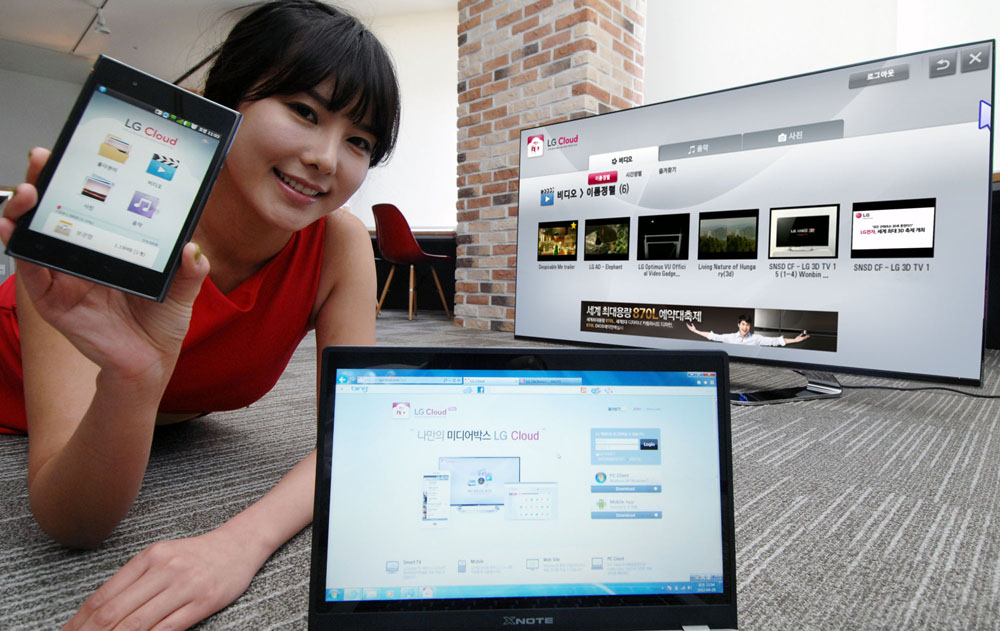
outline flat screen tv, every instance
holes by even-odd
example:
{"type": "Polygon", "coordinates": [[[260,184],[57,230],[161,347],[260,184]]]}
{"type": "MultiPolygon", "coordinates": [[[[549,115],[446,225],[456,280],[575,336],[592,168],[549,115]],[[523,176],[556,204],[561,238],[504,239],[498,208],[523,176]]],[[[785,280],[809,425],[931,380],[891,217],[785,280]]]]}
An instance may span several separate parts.
{"type": "Polygon", "coordinates": [[[919,377],[966,383],[981,382],[992,160],[995,41],[989,40],[893,57],[523,130],[520,151],[515,336],[590,344],[682,349],[724,348],[732,357],[802,368],[919,377]],[[579,227],[575,251],[560,247],[558,261],[542,255],[540,235],[555,222],[579,227]]]}

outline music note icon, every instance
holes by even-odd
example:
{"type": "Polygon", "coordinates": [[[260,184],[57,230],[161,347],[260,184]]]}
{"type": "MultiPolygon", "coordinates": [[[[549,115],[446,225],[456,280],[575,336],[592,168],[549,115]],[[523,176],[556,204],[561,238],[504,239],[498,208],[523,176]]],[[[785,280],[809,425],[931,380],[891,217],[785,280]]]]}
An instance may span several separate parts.
{"type": "Polygon", "coordinates": [[[143,193],[137,190],[134,194],[130,204],[127,209],[132,212],[151,219],[157,210],[159,199],[153,196],[143,193]]]}

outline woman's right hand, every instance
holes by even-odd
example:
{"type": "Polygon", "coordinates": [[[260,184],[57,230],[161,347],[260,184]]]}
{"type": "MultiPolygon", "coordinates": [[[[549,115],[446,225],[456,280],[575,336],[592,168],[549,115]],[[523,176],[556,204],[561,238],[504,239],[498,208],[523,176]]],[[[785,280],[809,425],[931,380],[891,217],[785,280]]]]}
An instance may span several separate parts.
{"type": "MultiPolygon", "coordinates": [[[[186,244],[181,262],[166,300],[161,304],[24,261],[17,261],[17,276],[33,305],[43,319],[67,338],[81,353],[100,367],[128,378],[168,379],[189,324],[193,303],[209,270],[209,263],[196,244],[186,244]]],[[[17,186],[14,196],[6,203],[0,223],[0,241],[8,242],[18,218],[35,206],[38,194],[34,184],[50,153],[46,150],[37,148],[30,151],[26,182],[17,186]]]]}

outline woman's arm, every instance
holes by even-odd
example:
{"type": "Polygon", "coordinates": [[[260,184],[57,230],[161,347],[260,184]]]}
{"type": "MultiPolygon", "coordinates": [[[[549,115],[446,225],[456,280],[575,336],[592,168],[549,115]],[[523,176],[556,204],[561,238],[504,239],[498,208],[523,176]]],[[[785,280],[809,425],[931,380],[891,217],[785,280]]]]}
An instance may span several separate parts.
{"type": "Polygon", "coordinates": [[[64,628],[68,631],[86,631],[112,628],[149,629],[154,627],[186,629],[231,603],[243,593],[266,560],[283,544],[311,521],[315,470],[315,452],[312,452],[283,477],[281,481],[259,500],[218,528],[196,537],[158,542],[139,553],[88,598],[64,628]]]}
{"type": "MultiPolygon", "coordinates": [[[[117,621],[130,628],[147,629],[160,622],[175,628],[186,628],[228,605],[246,589],[255,574],[274,551],[312,521],[316,456],[315,449],[258,501],[216,529],[198,537],[157,543],[136,556],[89,598],[65,628],[79,631],[106,628],[97,621],[117,621]],[[146,594],[158,594],[151,600],[146,594]]],[[[328,217],[321,282],[314,311],[318,356],[325,346],[339,344],[371,345],[375,343],[375,312],[376,276],[369,234],[361,222],[342,209],[328,217]]]]}
{"type": "MultiPolygon", "coordinates": [[[[191,306],[208,271],[208,262],[197,254],[196,246],[188,245],[168,299],[162,305],[22,261],[17,265],[17,295],[26,409],[29,427],[29,497],[37,523],[54,539],[68,545],[84,547],[98,546],[124,516],[137,495],[147,461],[156,409],[168,381],[189,322],[191,306]]],[[[38,196],[33,183],[49,155],[38,148],[29,154],[28,183],[19,186],[0,220],[0,239],[7,243],[17,218],[34,206],[38,196]]]]}

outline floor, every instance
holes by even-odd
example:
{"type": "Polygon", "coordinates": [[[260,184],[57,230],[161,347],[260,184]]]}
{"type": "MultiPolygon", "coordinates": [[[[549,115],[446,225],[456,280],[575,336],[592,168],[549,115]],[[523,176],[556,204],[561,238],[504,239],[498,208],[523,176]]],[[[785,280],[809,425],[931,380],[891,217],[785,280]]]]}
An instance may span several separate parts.
{"type": "Polygon", "coordinates": [[[412,321],[407,318],[407,312],[403,310],[383,310],[376,321],[376,339],[378,345],[461,346],[484,347],[517,346],[519,347],[566,346],[566,344],[547,343],[535,340],[515,339],[513,332],[493,331],[459,327],[441,311],[422,311],[412,321]]]}

